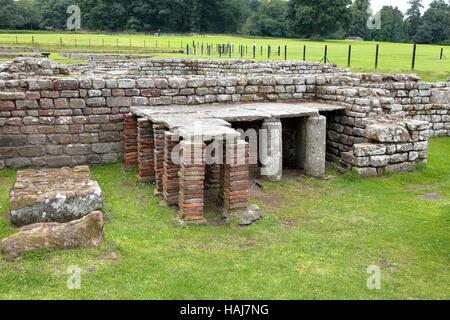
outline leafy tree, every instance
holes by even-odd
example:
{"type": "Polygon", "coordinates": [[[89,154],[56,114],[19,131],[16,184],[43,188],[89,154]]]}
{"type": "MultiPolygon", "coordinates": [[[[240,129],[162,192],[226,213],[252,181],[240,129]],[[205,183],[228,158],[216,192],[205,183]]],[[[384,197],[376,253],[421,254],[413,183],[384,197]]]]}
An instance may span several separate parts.
{"type": "Polygon", "coordinates": [[[367,40],[370,38],[370,33],[367,24],[369,17],[368,9],[370,8],[370,0],[355,0],[352,5],[350,10],[351,20],[349,28],[347,32],[348,36],[357,36],[367,40]]]}
{"type": "Polygon", "coordinates": [[[249,5],[250,10],[254,12],[258,11],[258,9],[259,9],[261,5],[261,1],[259,0],[250,0],[249,5]]]}
{"type": "Polygon", "coordinates": [[[15,2],[12,0],[0,0],[0,28],[4,28],[6,29],[11,28],[15,28],[16,27],[15,14],[16,9],[15,2]]]}
{"type": "Polygon", "coordinates": [[[344,25],[348,25],[350,20],[350,12],[349,7],[351,4],[351,0],[336,0],[332,1],[326,0],[290,0],[288,8],[288,21],[292,32],[299,35],[302,35],[316,39],[337,30],[344,25]]]}
{"type": "Polygon", "coordinates": [[[449,12],[450,8],[448,4],[443,0],[434,0],[430,5],[429,9],[425,12],[422,18],[422,23],[428,23],[431,28],[432,32],[432,42],[437,43],[441,42],[446,39],[448,30],[450,26],[450,21],[449,12]]]}
{"type": "Polygon", "coordinates": [[[47,28],[62,29],[66,29],[67,25],[66,26],[68,16],[67,11],[68,7],[74,3],[70,0],[38,0],[37,3],[40,9],[41,14],[40,27],[45,29],[47,28]]]}
{"type": "Polygon", "coordinates": [[[422,1],[423,0],[409,0],[409,4],[410,6],[407,12],[407,18],[405,22],[406,26],[407,34],[408,32],[409,39],[413,39],[413,38],[416,34],[421,23],[421,9],[423,8],[422,1]]]}
{"type": "Polygon", "coordinates": [[[287,3],[282,0],[263,0],[258,10],[251,15],[247,20],[244,26],[244,33],[254,36],[285,36],[287,33],[287,27],[285,23],[287,12],[287,3]]]}
{"type": "Polygon", "coordinates": [[[16,27],[20,29],[35,29],[39,28],[40,16],[40,11],[35,1],[31,0],[19,0],[15,2],[16,8],[16,27]]]}
{"type": "Polygon", "coordinates": [[[419,26],[415,35],[413,38],[414,43],[424,44],[428,44],[432,43],[433,39],[433,32],[432,27],[428,22],[424,22],[419,26]]]}
{"type": "Polygon", "coordinates": [[[402,42],[406,40],[406,35],[403,27],[404,17],[403,13],[396,7],[388,6],[384,6],[380,12],[381,16],[381,29],[373,31],[373,38],[378,41],[391,42],[402,42]]]}

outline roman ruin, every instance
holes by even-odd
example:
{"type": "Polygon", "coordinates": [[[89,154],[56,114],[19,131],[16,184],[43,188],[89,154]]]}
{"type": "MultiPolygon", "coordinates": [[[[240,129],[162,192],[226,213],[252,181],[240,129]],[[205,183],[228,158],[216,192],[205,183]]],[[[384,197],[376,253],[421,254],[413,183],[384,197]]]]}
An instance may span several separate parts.
{"type": "Polygon", "coordinates": [[[277,181],[281,179],[284,167],[299,169],[300,173],[316,178],[324,177],[326,161],[334,162],[344,169],[364,177],[378,176],[388,172],[408,171],[427,162],[428,138],[435,136],[450,136],[450,82],[424,83],[415,75],[381,74],[354,74],[333,65],[297,61],[261,62],[245,60],[132,59],[121,61],[92,56],[87,64],[67,66],[56,64],[44,59],[20,57],[8,63],[0,64],[0,168],[55,168],[123,161],[126,170],[137,166],[137,179],[143,183],[155,183],[156,192],[169,206],[178,206],[180,220],[203,223],[206,194],[212,193],[223,207],[225,215],[247,208],[249,178],[258,176],[277,181]]]}

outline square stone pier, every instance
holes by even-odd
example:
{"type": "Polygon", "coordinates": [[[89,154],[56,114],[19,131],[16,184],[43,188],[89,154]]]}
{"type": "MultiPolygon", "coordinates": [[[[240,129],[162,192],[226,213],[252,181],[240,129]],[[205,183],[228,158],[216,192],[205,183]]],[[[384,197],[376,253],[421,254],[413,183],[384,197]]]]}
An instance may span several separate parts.
{"type": "Polygon", "coordinates": [[[295,143],[296,151],[297,167],[304,170],[306,175],[314,177],[322,177],[325,172],[326,140],[326,118],[319,113],[340,110],[344,107],[313,103],[284,104],[280,103],[245,104],[185,106],[152,106],[132,107],[125,120],[125,169],[138,165],[138,179],[143,182],[155,182],[157,195],[161,195],[168,205],[179,206],[179,219],[191,222],[204,222],[205,186],[215,190],[226,215],[241,210],[245,210],[247,206],[249,183],[249,165],[260,165],[261,175],[271,180],[279,181],[282,177],[283,163],[283,119],[295,118],[297,122],[295,143]],[[259,132],[245,132],[239,129],[240,123],[261,123],[259,132]]]}

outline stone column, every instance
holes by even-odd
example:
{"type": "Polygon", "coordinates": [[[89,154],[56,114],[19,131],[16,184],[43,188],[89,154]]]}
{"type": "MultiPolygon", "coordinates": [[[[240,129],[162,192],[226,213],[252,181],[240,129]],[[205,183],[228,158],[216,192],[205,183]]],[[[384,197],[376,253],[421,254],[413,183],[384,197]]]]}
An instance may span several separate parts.
{"type": "Polygon", "coordinates": [[[132,114],[130,113],[124,116],[124,131],[123,135],[124,143],[124,150],[125,170],[129,170],[138,163],[138,156],[137,149],[138,151],[137,134],[137,118],[132,114]]]}
{"type": "Polygon", "coordinates": [[[165,200],[169,206],[173,206],[178,205],[179,181],[179,175],[180,167],[179,160],[181,159],[172,159],[172,153],[174,149],[179,143],[179,139],[176,134],[167,131],[165,134],[164,162],[163,167],[164,167],[163,180],[163,195],[165,200]]]}
{"type": "Polygon", "coordinates": [[[304,167],[306,175],[319,178],[324,176],[325,172],[326,156],[326,116],[316,115],[318,116],[311,116],[306,120],[305,139],[306,143],[305,150],[305,160],[304,167]]]}
{"type": "Polygon", "coordinates": [[[151,122],[147,119],[139,118],[137,124],[138,122],[138,174],[137,174],[139,182],[146,183],[153,182],[155,181],[154,160],[154,143],[153,130],[151,122]]]}
{"type": "Polygon", "coordinates": [[[270,180],[276,181],[280,181],[282,177],[283,164],[282,157],[283,153],[282,138],[282,122],[278,119],[271,119],[263,122],[262,127],[264,136],[263,134],[262,138],[267,141],[261,141],[260,152],[260,157],[262,164],[261,175],[264,176],[270,180]]]}
{"type": "Polygon", "coordinates": [[[204,157],[205,143],[196,143],[189,141],[183,141],[180,143],[181,151],[179,182],[179,218],[184,221],[191,222],[203,223],[206,221],[203,216],[204,204],[205,162],[204,157]]]}
{"type": "Polygon", "coordinates": [[[242,140],[231,143],[227,142],[225,149],[225,163],[223,166],[223,183],[222,181],[223,189],[223,199],[224,211],[226,215],[241,210],[245,210],[247,206],[249,194],[249,147],[248,143],[242,140]]]}
{"type": "Polygon", "coordinates": [[[299,169],[304,169],[305,158],[306,142],[306,118],[300,118],[298,121],[296,131],[296,161],[297,159],[296,167],[299,169]]]}
{"type": "Polygon", "coordinates": [[[155,195],[160,195],[163,191],[163,185],[162,181],[164,166],[163,167],[164,157],[164,136],[166,129],[165,125],[161,124],[153,124],[154,142],[154,157],[155,185],[156,183],[155,195]]]}

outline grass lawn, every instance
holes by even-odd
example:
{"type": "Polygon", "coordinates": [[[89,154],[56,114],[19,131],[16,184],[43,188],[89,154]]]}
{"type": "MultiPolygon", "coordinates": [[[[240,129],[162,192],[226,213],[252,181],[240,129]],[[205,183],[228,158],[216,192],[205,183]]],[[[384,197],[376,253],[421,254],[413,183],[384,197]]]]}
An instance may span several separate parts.
{"type": "MultiPolygon", "coordinates": [[[[0,299],[67,299],[334,299],[450,299],[449,249],[450,245],[450,138],[436,138],[430,142],[430,164],[411,173],[368,179],[355,179],[350,175],[340,175],[330,181],[319,181],[296,177],[286,178],[280,183],[266,183],[262,192],[257,192],[252,200],[263,208],[265,219],[250,227],[242,228],[233,223],[218,223],[205,226],[181,226],[175,221],[176,209],[159,207],[159,200],[152,196],[154,187],[138,184],[133,173],[123,171],[120,164],[93,167],[93,172],[104,190],[107,220],[105,244],[98,248],[63,251],[29,253],[19,262],[10,263],[0,260],[0,299]],[[83,268],[81,290],[66,289],[67,269],[71,264],[83,268]],[[381,290],[367,290],[367,267],[374,264],[381,268],[381,290]],[[424,199],[417,196],[433,192],[436,200],[424,199]],[[118,259],[107,259],[114,252],[118,259]]],[[[7,212],[8,191],[14,182],[15,172],[3,169],[0,173],[0,212],[7,212]]],[[[0,239],[15,232],[4,218],[0,218],[0,239]]]]}
{"type": "MultiPolygon", "coordinates": [[[[284,45],[288,45],[288,59],[295,60],[303,60],[303,47],[306,46],[306,60],[319,62],[324,56],[324,46],[328,44],[328,57],[332,63],[335,63],[342,67],[347,67],[348,45],[352,44],[352,70],[356,72],[373,72],[418,73],[426,81],[445,81],[450,75],[450,65],[447,59],[440,60],[440,50],[444,47],[444,53],[450,60],[450,46],[419,45],[417,51],[416,69],[411,72],[412,52],[412,44],[386,43],[380,43],[379,68],[375,70],[375,58],[376,42],[320,41],[316,41],[276,38],[259,38],[255,39],[235,36],[172,36],[166,35],[158,38],[151,35],[119,35],[97,34],[53,33],[49,32],[29,33],[0,32],[0,45],[18,46],[32,46],[34,40],[34,47],[54,51],[66,49],[81,49],[117,51],[124,50],[153,50],[158,48],[185,49],[188,43],[193,50],[193,42],[198,43],[196,56],[190,55],[189,58],[219,58],[216,52],[210,56],[201,55],[201,44],[224,44],[231,43],[236,47],[232,58],[240,58],[239,45],[247,46],[247,53],[243,58],[252,58],[252,45],[255,40],[258,47],[256,59],[267,59],[267,45],[272,46],[272,52],[271,59],[278,60],[284,59],[283,49],[284,45]],[[281,46],[281,55],[277,56],[278,46],[281,46]],[[263,55],[260,50],[261,45],[263,49],[263,55]]],[[[164,53],[154,57],[188,57],[182,54],[164,53]]]]}

